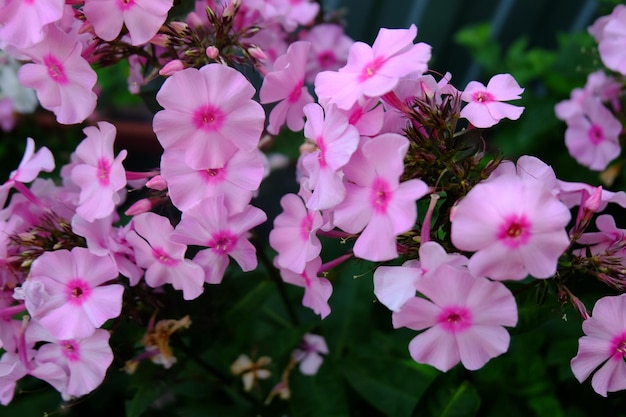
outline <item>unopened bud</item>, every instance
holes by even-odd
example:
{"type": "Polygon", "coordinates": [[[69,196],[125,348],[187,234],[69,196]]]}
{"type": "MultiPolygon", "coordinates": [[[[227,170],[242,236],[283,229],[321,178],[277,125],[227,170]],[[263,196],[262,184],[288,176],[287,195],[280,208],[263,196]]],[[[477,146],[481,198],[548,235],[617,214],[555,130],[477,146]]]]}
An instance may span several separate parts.
{"type": "Polygon", "coordinates": [[[94,33],[94,29],[93,24],[89,21],[85,21],[79,28],[77,32],[78,34],[89,33],[94,33]]]}
{"type": "Polygon", "coordinates": [[[169,23],[170,28],[176,33],[179,35],[184,35],[189,31],[188,26],[185,22],[175,21],[173,21],[169,23]]]}
{"type": "Polygon", "coordinates": [[[257,46],[253,46],[249,48],[248,47],[247,52],[254,58],[260,60],[266,60],[269,58],[268,57],[262,49],[257,46]]]}
{"type": "Polygon", "coordinates": [[[153,189],[159,191],[163,191],[167,189],[167,183],[160,175],[156,175],[146,182],[145,186],[148,188],[153,189]]]}
{"type": "Polygon", "coordinates": [[[148,212],[154,207],[155,203],[154,199],[148,198],[143,199],[139,200],[133,204],[125,211],[125,215],[129,216],[133,216],[148,212]]]}
{"type": "Polygon", "coordinates": [[[165,48],[169,46],[170,42],[169,36],[164,34],[157,34],[153,36],[149,42],[149,43],[154,45],[156,46],[160,46],[165,48]]]}
{"type": "Polygon", "coordinates": [[[228,5],[224,8],[224,10],[222,14],[223,18],[232,18],[240,7],[241,5],[241,1],[239,0],[231,0],[228,5]]]}
{"type": "Polygon", "coordinates": [[[205,52],[208,58],[215,59],[219,56],[219,51],[215,46],[211,45],[212,46],[207,47],[205,52]]]}
{"type": "Polygon", "coordinates": [[[159,72],[159,75],[165,76],[169,76],[183,69],[184,69],[184,65],[182,61],[178,59],[169,62],[164,65],[159,72]]]}
{"type": "Polygon", "coordinates": [[[204,24],[202,20],[198,14],[196,12],[192,11],[187,16],[186,20],[188,24],[189,25],[193,27],[200,27],[204,26],[204,24]]]}

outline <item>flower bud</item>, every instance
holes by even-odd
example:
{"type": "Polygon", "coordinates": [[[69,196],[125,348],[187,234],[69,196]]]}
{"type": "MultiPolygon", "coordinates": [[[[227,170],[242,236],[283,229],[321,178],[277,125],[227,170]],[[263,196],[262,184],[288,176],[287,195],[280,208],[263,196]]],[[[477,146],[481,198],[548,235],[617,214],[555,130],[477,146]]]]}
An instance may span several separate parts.
{"type": "Polygon", "coordinates": [[[182,61],[178,59],[169,62],[164,65],[159,72],[159,75],[165,76],[169,76],[183,69],[184,69],[184,65],[182,61]]]}
{"type": "Polygon", "coordinates": [[[219,55],[219,51],[215,46],[211,45],[212,46],[207,47],[205,52],[207,56],[208,57],[212,59],[217,59],[217,58],[219,55]]]}

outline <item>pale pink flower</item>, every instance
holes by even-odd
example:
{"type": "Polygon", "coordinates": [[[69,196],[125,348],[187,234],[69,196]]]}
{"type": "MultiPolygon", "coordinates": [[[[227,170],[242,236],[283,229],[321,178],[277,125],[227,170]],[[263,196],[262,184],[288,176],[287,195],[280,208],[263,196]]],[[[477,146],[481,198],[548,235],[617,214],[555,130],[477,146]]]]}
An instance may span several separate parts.
{"type": "Polygon", "coordinates": [[[346,197],[334,210],[334,225],[349,233],[361,233],[357,239],[353,249],[356,256],[373,261],[389,260],[398,256],[396,241],[396,236],[413,228],[417,217],[416,201],[427,193],[428,187],[422,180],[414,179],[400,183],[400,177],[404,170],[403,161],[409,146],[408,140],[400,135],[389,133],[368,140],[362,145],[360,154],[355,154],[346,170],[346,176],[349,181],[346,185],[346,197]]]}
{"type": "Polygon", "coordinates": [[[239,71],[221,64],[209,64],[200,69],[190,68],[179,71],[166,80],[157,94],[157,101],[165,108],[154,115],[153,128],[162,146],[167,150],[180,149],[185,150],[185,162],[193,168],[200,169],[225,163],[226,157],[235,149],[250,151],[256,147],[261,136],[265,116],[262,106],[252,99],[255,89],[239,71]],[[187,99],[180,100],[181,95],[187,99]]]}
{"type": "Polygon", "coordinates": [[[582,108],[585,113],[567,120],[568,127],[565,133],[565,143],[571,156],[575,158],[580,164],[592,170],[600,171],[606,168],[611,161],[620,155],[621,149],[619,142],[619,136],[623,127],[617,118],[597,99],[590,98],[583,101],[582,108]]]}
{"type": "Polygon", "coordinates": [[[315,26],[301,36],[301,40],[306,41],[311,43],[310,57],[307,62],[306,69],[306,81],[313,83],[315,76],[322,71],[335,71],[346,64],[349,50],[354,42],[352,39],[345,35],[343,28],[339,25],[326,23],[315,25],[315,26]]]}
{"type": "Polygon", "coordinates": [[[606,397],[608,392],[613,392],[626,389],[626,293],[618,296],[609,296],[599,299],[594,306],[591,316],[581,324],[585,335],[579,339],[579,346],[577,355],[571,361],[572,371],[580,383],[593,374],[591,384],[594,390],[599,394],[606,397]]]}
{"type": "Polygon", "coordinates": [[[522,114],[524,107],[516,106],[502,102],[518,99],[524,90],[510,74],[497,74],[491,78],[486,86],[479,82],[475,81],[470,81],[461,95],[461,99],[468,103],[461,111],[460,116],[467,119],[471,124],[479,128],[488,128],[498,123],[501,119],[506,118],[513,120],[517,120],[522,114]]]}
{"type": "Polygon", "coordinates": [[[20,48],[28,48],[42,41],[46,35],[47,29],[47,25],[60,20],[63,15],[63,8],[66,3],[62,0],[4,0],[0,5],[0,47],[5,48],[8,44],[20,48]]]}
{"type": "Polygon", "coordinates": [[[127,27],[132,45],[139,45],[147,43],[158,31],[166,19],[169,11],[173,4],[173,0],[85,0],[84,13],[87,19],[93,26],[97,36],[107,41],[113,40],[120,34],[123,25],[127,27]]]}
{"type": "Polygon", "coordinates": [[[307,104],[313,102],[313,97],[309,94],[308,89],[304,86],[305,66],[310,43],[301,40],[290,45],[285,55],[278,57],[274,64],[274,70],[265,75],[259,94],[262,104],[279,101],[272,109],[269,116],[269,124],[266,131],[271,134],[278,134],[281,127],[286,123],[288,128],[293,131],[300,131],[304,126],[304,118],[303,107],[307,104]]]}
{"type": "Polygon", "coordinates": [[[83,121],[95,111],[97,97],[93,90],[98,76],[86,60],[81,56],[82,44],[78,39],[65,33],[55,26],[51,26],[44,40],[33,47],[20,51],[25,55],[31,58],[34,62],[23,65],[20,69],[18,75],[20,82],[23,86],[35,89],[39,100],[43,107],[54,112],[59,123],[64,124],[75,124],[83,121]]]}
{"type": "Polygon", "coordinates": [[[283,212],[274,219],[274,226],[269,236],[270,246],[278,252],[275,261],[279,267],[290,270],[296,273],[303,273],[306,263],[317,257],[321,251],[321,243],[315,233],[322,225],[323,221],[320,213],[312,210],[308,210],[299,196],[292,194],[286,194],[280,201],[283,212]]]}
{"type": "Polygon", "coordinates": [[[318,276],[318,272],[321,266],[321,259],[318,257],[307,263],[302,273],[296,273],[287,269],[280,269],[280,274],[284,281],[290,284],[302,287],[304,288],[304,295],[302,301],[303,306],[310,308],[323,319],[329,314],[331,310],[328,301],[332,293],[332,285],[328,279],[318,276]]]}
{"type": "Polygon", "coordinates": [[[521,280],[529,274],[537,278],[548,278],[555,274],[558,259],[570,244],[569,238],[565,229],[571,216],[567,207],[553,196],[551,190],[536,180],[525,180],[513,175],[503,175],[491,180],[478,184],[457,204],[452,221],[451,235],[452,243],[460,250],[475,252],[469,260],[468,266],[473,275],[487,277],[498,280],[521,280]]]}
{"type": "Polygon", "coordinates": [[[166,284],[170,284],[177,290],[182,290],[184,300],[196,299],[203,292],[204,274],[202,268],[198,265],[185,257],[186,245],[172,240],[173,228],[168,219],[152,212],[147,212],[134,217],[132,223],[133,231],[129,232],[126,237],[127,241],[133,246],[137,265],[146,269],[144,280],[151,288],[157,288],[166,284]]]}
{"type": "Polygon", "coordinates": [[[299,365],[300,372],[305,375],[315,375],[322,364],[323,360],[322,354],[328,354],[329,352],[325,339],[319,335],[308,333],[303,336],[303,339],[297,348],[292,353],[292,357],[299,365]]]}
{"type": "Polygon", "coordinates": [[[315,81],[315,90],[320,99],[327,100],[343,109],[348,109],[356,102],[366,97],[380,97],[393,90],[401,78],[413,73],[422,74],[427,68],[427,63],[431,56],[431,47],[424,43],[412,44],[417,34],[417,29],[415,25],[411,25],[409,29],[391,29],[381,28],[372,46],[359,42],[354,43],[350,49],[346,65],[336,72],[330,71],[319,72],[315,81]]]}
{"type": "Polygon", "coordinates": [[[70,175],[71,180],[81,189],[76,213],[88,221],[108,217],[114,210],[120,199],[118,192],[126,186],[126,174],[122,162],[128,153],[124,150],[120,151],[115,158],[114,153],[114,144],[116,133],[116,127],[107,122],[98,122],[98,127],[90,126],[82,130],[87,137],[76,147],[74,163],[70,175]]]}
{"type": "Polygon", "coordinates": [[[248,239],[249,231],[266,220],[267,216],[261,209],[248,205],[242,212],[231,213],[226,209],[222,195],[204,199],[198,204],[185,211],[172,236],[173,240],[183,243],[207,248],[199,251],[193,259],[206,270],[204,279],[207,283],[216,284],[221,282],[231,257],[235,260],[244,272],[253,270],[257,267],[256,249],[248,239]]]}
{"type": "MultiPolygon", "coordinates": [[[[615,256],[626,254],[623,246],[626,241],[626,229],[617,228],[614,218],[608,214],[604,214],[596,217],[596,224],[598,231],[585,233],[576,242],[582,245],[588,245],[592,255],[597,255],[606,253],[607,249],[613,249],[615,256]]],[[[584,248],[579,250],[582,256],[585,256],[585,250],[584,248]]]]}
{"type": "Polygon", "coordinates": [[[498,356],[507,351],[509,344],[510,336],[503,326],[515,326],[517,322],[517,307],[513,295],[503,284],[474,276],[464,269],[443,265],[436,269],[431,276],[424,277],[416,282],[416,290],[428,298],[415,297],[408,300],[398,312],[392,314],[393,328],[406,327],[416,330],[426,330],[415,337],[409,344],[409,350],[413,359],[419,363],[426,363],[444,372],[450,369],[460,361],[469,370],[479,369],[492,358],[498,356]]]}
{"type": "Polygon", "coordinates": [[[32,263],[30,280],[31,284],[43,284],[39,287],[33,286],[26,289],[27,306],[31,315],[35,319],[55,337],[60,340],[88,337],[108,320],[120,315],[122,303],[123,286],[118,284],[102,285],[118,276],[118,270],[111,258],[93,255],[87,248],[75,247],[72,251],[60,250],[44,253],[32,263]]]}
{"type": "Polygon", "coordinates": [[[626,8],[622,7],[616,7],[604,25],[601,38],[598,42],[598,51],[603,62],[606,67],[622,74],[626,74],[626,54],[622,46],[626,40],[626,8]]]}

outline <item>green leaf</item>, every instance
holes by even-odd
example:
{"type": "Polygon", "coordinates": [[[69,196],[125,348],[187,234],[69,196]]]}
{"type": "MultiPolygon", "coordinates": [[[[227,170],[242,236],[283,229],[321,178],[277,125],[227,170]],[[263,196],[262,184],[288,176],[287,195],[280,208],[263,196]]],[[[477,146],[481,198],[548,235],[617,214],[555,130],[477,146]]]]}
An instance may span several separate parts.
{"type": "Polygon", "coordinates": [[[144,381],[139,387],[132,399],[125,402],[125,406],[127,417],[140,417],[160,395],[161,391],[156,384],[151,384],[144,381]]]}
{"type": "MultiPolygon", "coordinates": [[[[434,417],[470,417],[476,415],[480,406],[481,400],[475,388],[469,381],[465,380],[456,385],[449,384],[455,380],[444,382],[444,386],[437,389],[434,393],[434,397],[429,399],[424,408],[418,407],[413,415],[418,416],[426,415],[434,417]]],[[[443,379],[447,379],[447,375],[443,379]]]]}
{"type": "Polygon", "coordinates": [[[350,415],[345,387],[331,359],[326,359],[329,363],[324,363],[316,375],[312,376],[305,376],[299,373],[295,373],[291,379],[291,383],[290,416],[297,417],[344,417],[350,415]]]}

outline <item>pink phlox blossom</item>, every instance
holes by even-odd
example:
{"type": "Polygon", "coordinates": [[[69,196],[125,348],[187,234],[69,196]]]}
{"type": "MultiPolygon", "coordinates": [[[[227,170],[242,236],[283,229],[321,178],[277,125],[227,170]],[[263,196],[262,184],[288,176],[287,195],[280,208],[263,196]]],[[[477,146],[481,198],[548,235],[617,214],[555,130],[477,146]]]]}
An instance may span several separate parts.
{"type": "Polygon", "coordinates": [[[587,98],[582,105],[584,114],[567,120],[568,127],[565,133],[565,143],[571,156],[575,158],[578,163],[592,170],[600,171],[606,168],[611,161],[620,155],[621,150],[619,139],[622,128],[620,121],[597,99],[587,98]]]}
{"type": "Polygon", "coordinates": [[[343,175],[341,168],[346,165],[357,148],[359,140],[359,134],[355,127],[350,125],[345,115],[338,112],[329,111],[325,114],[321,106],[315,103],[310,103],[303,109],[307,119],[304,128],[304,135],[315,146],[311,151],[301,155],[300,162],[304,172],[301,181],[304,187],[313,192],[306,202],[307,208],[314,210],[322,210],[330,208],[341,202],[345,195],[345,187],[342,180],[343,175]]]}
{"type": "Polygon", "coordinates": [[[134,217],[132,221],[132,230],[126,236],[126,240],[134,247],[136,264],[146,270],[144,279],[147,285],[153,288],[157,288],[166,284],[170,284],[177,290],[182,290],[184,300],[196,299],[204,291],[204,274],[202,268],[194,262],[184,257],[188,245],[172,240],[173,228],[168,218],[151,212],[147,212],[134,217]]]}
{"type": "Polygon", "coordinates": [[[353,249],[356,256],[373,261],[389,260],[398,256],[396,241],[398,235],[411,229],[415,224],[417,217],[416,201],[427,193],[428,187],[422,180],[414,179],[400,183],[400,177],[404,170],[404,158],[409,146],[408,140],[400,135],[387,133],[368,140],[363,144],[357,158],[352,158],[345,172],[349,181],[346,185],[346,197],[334,210],[334,225],[349,233],[361,233],[357,239],[353,249]]]}
{"type": "Polygon", "coordinates": [[[333,112],[337,111],[346,115],[348,122],[356,128],[360,136],[364,136],[373,137],[380,133],[382,128],[385,117],[384,107],[380,103],[378,99],[367,99],[360,103],[358,102],[348,109],[340,109],[331,104],[328,104],[324,107],[329,109],[333,112]]]}
{"type": "Polygon", "coordinates": [[[166,79],[156,96],[158,103],[165,108],[154,115],[153,128],[162,146],[167,150],[180,149],[185,150],[185,162],[193,168],[201,169],[225,162],[225,155],[231,154],[234,149],[249,151],[257,147],[262,132],[265,115],[262,106],[252,99],[255,89],[245,77],[237,70],[220,64],[210,64],[198,69],[188,68],[178,72],[166,79]],[[185,101],[180,100],[181,95],[187,97],[185,101]]]}
{"type": "Polygon", "coordinates": [[[468,103],[461,111],[460,116],[467,119],[471,124],[479,128],[488,128],[498,123],[501,119],[506,118],[513,120],[517,120],[522,114],[524,107],[516,106],[503,102],[522,98],[521,95],[524,90],[510,74],[497,74],[491,78],[486,86],[477,81],[470,81],[461,95],[461,99],[468,103]]]}
{"type": "Polygon", "coordinates": [[[224,195],[224,202],[228,210],[233,212],[243,210],[252,198],[253,192],[257,190],[263,177],[265,168],[262,152],[256,148],[248,151],[234,149],[223,163],[218,163],[199,169],[193,168],[185,163],[183,150],[164,150],[161,161],[161,175],[166,182],[171,200],[176,207],[184,212],[203,199],[220,195],[224,195]]]}
{"type": "Polygon", "coordinates": [[[554,197],[549,189],[536,180],[525,180],[513,175],[502,175],[492,180],[478,184],[462,199],[458,203],[452,220],[451,237],[452,243],[460,250],[475,252],[470,259],[468,265],[470,271],[477,276],[485,276],[497,280],[521,280],[529,274],[537,278],[548,278],[555,274],[558,259],[571,243],[565,229],[571,217],[569,209],[554,197]]]}
{"type": "Polygon", "coordinates": [[[39,100],[43,107],[54,112],[59,123],[64,124],[73,124],[82,122],[94,112],[96,104],[97,97],[93,90],[98,76],[86,60],[81,56],[82,46],[80,41],[63,32],[55,26],[51,26],[44,41],[30,48],[22,50],[25,55],[31,58],[33,62],[23,65],[18,74],[20,83],[26,87],[35,89],[39,100]]]}
{"type": "Polygon", "coordinates": [[[28,370],[24,364],[20,360],[17,354],[10,352],[5,352],[0,359],[0,403],[4,406],[8,405],[12,400],[14,396],[17,381],[19,380],[28,374],[28,370]]]}
{"type": "Polygon", "coordinates": [[[619,4],[614,7],[611,14],[598,17],[587,29],[588,33],[592,35],[595,39],[597,43],[601,42],[604,35],[604,30],[607,23],[624,10],[626,10],[626,5],[619,4]]]}
{"type": "Polygon", "coordinates": [[[317,257],[321,251],[321,243],[315,232],[321,227],[323,222],[321,214],[316,211],[307,209],[303,201],[299,196],[292,194],[286,194],[280,201],[283,212],[274,219],[274,226],[269,236],[269,241],[272,248],[278,252],[275,261],[280,268],[288,269],[296,273],[302,273],[307,263],[317,257]]]}
{"type": "Polygon", "coordinates": [[[584,114],[583,103],[590,97],[598,99],[604,103],[610,103],[615,108],[619,108],[618,98],[621,91],[621,85],[618,80],[613,77],[608,75],[603,70],[598,70],[589,74],[583,89],[579,88],[573,89],[569,99],[561,101],[555,105],[555,113],[560,120],[567,121],[572,118],[580,116],[584,114]]]}
{"type": "Polygon", "coordinates": [[[124,227],[113,227],[113,215],[105,218],[99,219],[89,222],[77,215],[72,218],[71,224],[73,232],[85,238],[87,246],[91,253],[100,256],[109,256],[115,263],[117,268],[121,274],[129,279],[131,285],[136,285],[143,275],[143,270],[134,263],[134,253],[132,248],[125,239],[126,233],[130,230],[128,226],[124,227]]]}
{"type": "Polygon", "coordinates": [[[158,31],[166,19],[169,11],[173,5],[173,0],[85,0],[84,13],[87,19],[93,26],[97,36],[107,41],[112,41],[120,34],[123,24],[128,30],[132,45],[141,45],[147,43],[158,31]]]}
{"type": "Polygon", "coordinates": [[[304,84],[305,66],[309,49],[310,43],[302,41],[297,41],[290,45],[285,55],[278,57],[274,64],[274,70],[265,75],[259,94],[262,104],[270,103],[278,101],[269,114],[269,124],[266,131],[271,134],[278,134],[281,127],[286,123],[288,128],[293,131],[301,131],[304,126],[304,119],[303,106],[313,102],[313,98],[304,84]]]}
{"type": "Polygon", "coordinates": [[[259,47],[263,52],[266,58],[260,60],[260,62],[264,71],[270,72],[275,70],[275,60],[286,53],[289,45],[285,38],[285,33],[279,24],[265,24],[262,30],[256,33],[248,39],[249,42],[259,47]]]}
{"type": "MultiPolygon", "coordinates": [[[[588,245],[591,255],[598,255],[605,254],[609,249],[614,256],[624,256],[626,243],[626,229],[617,228],[614,218],[608,214],[604,214],[596,217],[596,224],[598,231],[585,233],[577,240],[577,244],[588,245]]],[[[586,250],[583,248],[578,251],[580,256],[586,256],[586,250]]]]}
{"type": "Polygon", "coordinates": [[[126,186],[126,179],[125,170],[122,163],[127,154],[126,150],[121,150],[115,158],[113,149],[116,133],[116,128],[108,122],[98,122],[98,127],[90,126],[83,130],[86,137],[78,146],[75,152],[78,162],[74,164],[70,174],[71,180],[81,189],[76,213],[88,221],[108,217],[120,202],[120,196],[118,192],[126,186]]]}
{"type": "Polygon", "coordinates": [[[217,284],[221,282],[231,257],[235,260],[244,272],[251,271],[257,267],[256,249],[248,239],[249,230],[266,221],[267,217],[262,210],[249,205],[241,212],[231,213],[225,207],[223,197],[219,196],[204,199],[198,204],[185,211],[172,236],[173,241],[207,248],[199,251],[194,258],[195,262],[202,266],[205,272],[204,280],[210,284],[217,284]]]}
{"type": "Polygon", "coordinates": [[[55,168],[54,158],[50,150],[46,147],[42,147],[35,153],[35,141],[31,138],[27,138],[25,151],[17,169],[10,173],[8,181],[0,186],[0,208],[4,207],[8,194],[8,192],[15,182],[26,184],[35,180],[41,171],[50,172],[55,168]]]}
{"type": "Polygon", "coordinates": [[[44,253],[32,263],[30,279],[31,285],[25,289],[26,303],[29,313],[36,320],[55,337],[60,340],[87,337],[91,335],[108,320],[120,316],[124,286],[117,284],[102,285],[108,281],[117,278],[119,274],[114,262],[109,257],[93,255],[87,248],[75,247],[72,251],[62,250],[44,253]]]}
{"type": "Polygon", "coordinates": [[[311,25],[318,14],[321,6],[314,0],[271,0],[270,2],[274,4],[278,12],[279,21],[287,32],[291,32],[296,30],[298,26],[306,26],[311,25]]]}
{"type": "Polygon", "coordinates": [[[311,43],[311,49],[306,67],[306,81],[313,84],[316,75],[322,71],[335,71],[346,65],[350,47],[355,42],[345,34],[343,29],[340,25],[327,23],[322,23],[314,27],[300,35],[300,39],[311,43]]]}
{"type": "Polygon", "coordinates": [[[465,269],[444,264],[435,270],[430,276],[426,276],[416,282],[417,291],[427,298],[415,297],[408,300],[398,312],[394,312],[392,316],[394,328],[405,327],[415,330],[425,330],[414,338],[409,345],[410,354],[416,362],[428,364],[444,372],[449,370],[460,361],[468,370],[477,370],[492,358],[498,356],[507,351],[509,344],[510,336],[503,326],[515,326],[517,322],[517,307],[512,293],[501,283],[474,276],[465,269]]]}
{"type": "Polygon", "coordinates": [[[315,80],[315,92],[322,99],[326,99],[343,109],[349,108],[356,102],[366,97],[380,97],[394,89],[401,78],[416,73],[421,75],[427,68],[427,63],[431,56],[431,47],[424,43],[412,44],[417,34],[417,29],[415,25],[411,25],[409,29],[391,29],[381,28],[372,46],[366,44],[362,42],[356,42],[351,46],[346,65],[337,71],[324,71],[319,73],[315,80]]]}
{"type": "Polygon", "coordinates": [[[328,302],[333,290],[332,285],[328,279],[318,276],[318,272],[321,266],[321,259],[318,257],[306,264],[304,271],[301,273],[296,273],[287,269],[280,269],[280,273],[283,280],[287,283],[294,285],[299,286],[304,288],[304,295],[302,301],[303,306],[310,308],[323,319],[330,314],[331,309],[328,302]]]}
{"type": "Polygon", "coordinates": [[[608,68],[622,74],[626,74],[626,52],[620,47],[626,40],[626,8],[622,7],[616,7],[602,28],[602,33],[598,43],[598,51],[603,64],[608,68]]]}
{"type": "Polygon", "coordinates": [[[328,354],[329,350],[325,340],[322,336],[314,334],[308,333],[303,336],[303,339],[297,348],[292,353],[292,357],[299,365],[300,372],[305,375],[315,375],[319,369],[323,362],[323,358],[322,354],[328,354]]]}
{"type": "Polygon", "coordinates": [[[421,245],[419,251],[419,261],[415,260],[410,260],[406,262],[401,266],[381,266],[376,269],[373,276],[374,282],[374,293],[380,302],[392,311],[399,311],[406,301],[415,297],[416,289],[415,285],[418,280],[434,271],[440,266],[446,264],[459,267],[466,265],[468,260],[465,256],[458,254],[448,254],[438,242],[430,241],[421,245]]]}
{"type": "Polygon", "coordinates": [[[599,299],[594,306],[591,317],[582,322],[582,328],[586,336],[579,338],[579,345],[577,354],[571,361],[572,371],[579,382],[583,382],[593,373],[591,384],[594,390],[599,394],[606,397],[608,392],[613,392],[626,389],[626,293],[618,296],[609,296],[599,299]]]}
{"type": "Polygon", "coordinates": [[[5,0],[0,5],[0,48],[4,49],[9,45],[18,48],[28,48],[38,43],[43,41],[47,33],[48,25],[53,23],[62,18],[65,2],[62,0],[43,0],[39,1],[19,0],[5,0]]]}

